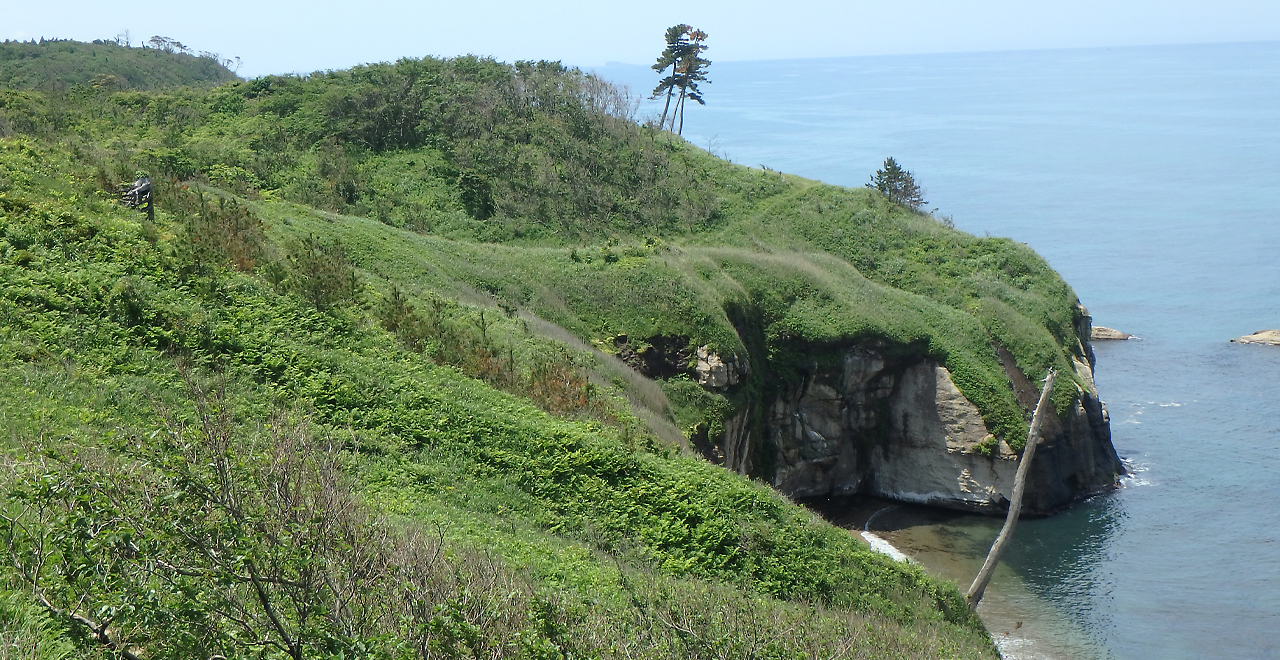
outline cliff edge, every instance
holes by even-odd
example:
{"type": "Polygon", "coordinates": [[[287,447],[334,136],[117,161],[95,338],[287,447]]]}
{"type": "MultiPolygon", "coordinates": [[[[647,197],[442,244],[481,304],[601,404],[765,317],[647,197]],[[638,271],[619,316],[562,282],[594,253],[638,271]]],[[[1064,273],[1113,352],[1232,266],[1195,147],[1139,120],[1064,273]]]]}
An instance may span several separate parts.
{"type": "MultiPolygon", "coordinates": [[[[962,394],[947,367],[924,355],[905,353],[884,342],[873,341],[846,346],[837,364],[810,363],[799,380],[747,404],[724,424],[724,433],[712,458],[737,472],[763,474],[777,490],[794,499],[860,494],[972,512],[999,514],[1007,510],[1020,453],[991,432],[977,406],[962,394]]],[[[1094,386],[1088,315],[1083,313],[1077,331],[1079,358],[1072,357],[1072,374],[1061,382],[1075,390],[1068,404],[1050,410],[1026,495],[1024,513],[1045,515],[1094,494],[1115,488],[1124,469],[1111,441],[1108,413],[1094,386]]],[[[1017,367],[1011,354],[998,344],[994,347],[1020,407],[1029,418],[1038,398],[1038,387],[1017,367]]],[[[734,373],[699,379],[705,387],[718,387],[751,373],[740,358],[722,359],[698,350],[698,374],[716,374],[726,363],[743,365],[734,373]]]]}

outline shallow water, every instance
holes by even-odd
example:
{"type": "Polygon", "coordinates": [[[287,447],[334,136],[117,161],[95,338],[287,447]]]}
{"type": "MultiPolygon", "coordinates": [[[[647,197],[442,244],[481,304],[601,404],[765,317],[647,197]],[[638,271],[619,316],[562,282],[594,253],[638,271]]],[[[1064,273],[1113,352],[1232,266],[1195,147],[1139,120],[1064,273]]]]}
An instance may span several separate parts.
{"type": "MultiPolygon", "coordinates": [[[[1205,658],[1278,658],[1280,649],[1280,348],[1229,344],[1229,338],[1280,325],[1280,42],[1264,43],[726,63],[713,63],[707,106],[687,110],[685,137],[739,163],[782,170],[842,185],[861,185],[889,154],[915,173],[931,203],[967,232],[1007,236],[1031,245],[1070,282],[1097,323],[1137,335],[1142,339],[1096,345],[1098,388],[1110,411],[1115,447],[1133,469],[1124,488],[1047,519],[1024,521],[984,603],[983,617],[1009,657],[1205,658]]],[[[877,533],[930,569],[967,585],[1001,522],[967,515],[933,519],[906,509],[877,518],[877,533]]],[[[644,66],[611,65],[598,72],[644,91],[655,78],[644,66]]]]}

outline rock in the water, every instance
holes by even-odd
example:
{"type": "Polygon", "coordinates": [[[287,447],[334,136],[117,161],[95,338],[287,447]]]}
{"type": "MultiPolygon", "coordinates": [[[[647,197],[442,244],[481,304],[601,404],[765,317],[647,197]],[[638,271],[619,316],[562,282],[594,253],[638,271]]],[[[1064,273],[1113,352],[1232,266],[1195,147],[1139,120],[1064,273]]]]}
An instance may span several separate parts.
{"type": "Polygon", "coordinates": [[[1092,328],[1090,337],[1091,341],[1108,340],[1127,340],[1133,336],[1111,328],[1100,326],[1096,326],[1092,328]]]}
{"type": "Polygon", "coordinates": [[[1237,338],[1231,340],[1231,342],[1245,344],[1260,344],[1280,346],[1280,329],[1272,329],[1268,330],[1262,330],[1249,335],[1237,338]]]}

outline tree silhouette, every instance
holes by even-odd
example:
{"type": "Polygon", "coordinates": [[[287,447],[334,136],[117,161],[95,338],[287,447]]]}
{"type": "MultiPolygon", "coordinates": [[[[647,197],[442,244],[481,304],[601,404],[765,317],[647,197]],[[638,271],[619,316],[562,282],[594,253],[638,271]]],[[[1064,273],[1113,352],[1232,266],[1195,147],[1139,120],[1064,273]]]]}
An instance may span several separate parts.
{"type": "Polygon", "coordinates": [[[177,40],[159,35],[155,35],[148,40],[152,47],[167,53],[180,53],[191,54],[191,50],[186,46],[177,40]]]}
{"type": "Polygon", "coordinates": [[[659,125],[665,126],[674,90],[677,85],[676,77],[680,50],[689,42],[685,36],[692,28],[685,24],[678,24],[667,29],[665,35],[666,47],[660,55],[652,68],[660,73],[665,72],[667,68],[671,67],[671,74],[663,77],[653,91],[651,99],[656,99],[665,93],[666,101],[659,125]]]}
{"type": "Polygon", "coordinates": [[[865,186],[878,190],[895,203],[906,207],[912,210],[917,210],[927,203],[923,197],[923,191],[916,183],[911,172],[903,169],[893,157],[887,157],[884,162],[883,167],[871,177],[871,182],[865,186]]]}
{"type": "MultiPolygon", "coordinates": [[[[707,37],[706,33],[700,30],[691,30],[688,34],[689,43],[681,50],[680,65],[677,70],[677,85],[681,88],[681,92],[678,105],[679,125],[678,134],[682,134],[684,115],[684,110],[687,100],[691,99],[701,105],[706,105],[697,85],[698,82],[708,82],[705,73],[710,61],[701,57],[701,53],[708,48],[704,43],[707,37]]],[[[671,123],[675,126],[675,116],[671,123]]]]}
{"type": "Polygon", "coordinates": [[[701,105],[706,105],[698,86],[698,82],[708,82],[705,71],[711,62],[701,57],[701,53],[707,49],[705,42],[708,34],[685,24],[680,24],[667,29],[665,36],[667,45],[653,67],[654,71],[665,72],[670,67],[670,74],[665,76],[654,90],[651,98],[655,99],[665,94],[666,101],[659,125],[666,128],[670,117],[670,130],[682,134],[684,109],[687,100],[691,99],[701,105]],[[670,106],[677,87],[679,92],[673,112],[670,106]]]}

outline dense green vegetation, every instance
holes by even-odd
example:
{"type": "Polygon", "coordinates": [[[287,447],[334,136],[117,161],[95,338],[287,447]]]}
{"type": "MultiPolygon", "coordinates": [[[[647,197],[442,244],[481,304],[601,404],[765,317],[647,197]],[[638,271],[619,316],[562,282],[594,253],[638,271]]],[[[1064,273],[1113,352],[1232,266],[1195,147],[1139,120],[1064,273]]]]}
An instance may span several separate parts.
{"type": "Polygon", "coordinates": [[[186,86],[210,87],[237,79],[213,53],[194,54],[169,52],[153,48],[133,48],[103,41],[88,43],[65,40],[48,40],[37,41],[5,41],[0,44],[0,88],[60,92],[76,86],[111,89],[156,90],[186,86]]]}
{"type": "MultiPolygon", "coordinates": [[[[561,324],[585,341],[600,344],[616,333],[640,338],[677,333],[725,352],[745,351],[725,307],[748,309],[763,328],[768,351],[788,353],[802,340],[825,347],[880,335],[898,344],[919,345],[945,363],[996,433],[1017,443],[1025,423],[990,344],[993,338],[1007,345],[1026,374],[1039,374],[1055,364],[1069,374],[1068,353],[1079,352],[1072,326],[1077,312],[1070,288],[1032,251],[1006,239],[974,238],[863,190],[848,190],[724,163],[662,132],[635,126],[627,99],[602,81],[547,62],[509,65],[473,58],[411,60],[301,77],[269,77],[206,90],[166,94],[90,93],[78,108],[20,92],[7,92],[0,123],[49,138],[75,124],[86,154],[94,151],[100,186],[113,185],[139,167],[178,180],[200,179],[261,204],[263,214],[281,218],[299,214],[286,201],[344,215],[320,223],[335,233],[363,218],[433,237],[443,253],[430,256],[434,268],[396,276],[399,286],[417,290],[477,289],[561,324]],[[800,287],[784,298],[743,286],[704,260],[668,258],[666,248],[732,247],[772,258],[800,287]],[[867,313],[868,323],[854,329],[844,317],[861,315],[850,295],[835,295],[814,277],[845,287],[913,293],[907,306],[867,313]],[[812,266],[809,254],[836,256],[863,275],[853,281],[812,266]],[[552,265],[546,252],[493,248],[492,242],[524,247],[581,248],[552,265]],[[600,286],[606,271],[614,272],[616,286],[600,286]],[[640,285],[642,280],[662,282],[663,289],[640,285]]],[[[1063,388],[1058,407],[1068,405],[1074,389],[1063,388]]],[[[397,269],[398,261],[369,267],[397,269]]]]}
{"type": "Polygon", "coordinates": [[[865,189],[849,190],[725,163],[664,132],[636,125],[626,95],[588,75],[549,62],[507,64],[471,57],[363,66],[344,71],[143,93],[73,83],[65,93],[0,89],[0,410],[5,431],[5,598],[0,616],[31,636],[52,635],[45,657],[56,657],[64,640],[83,653],[162,657],[986,657],[995,652],[954,588],[880,556],[765,488],[694,457],[683,445],[699,426],[712,435],[728,414],[862,340],[943,361],[994,431],[1016,442],[1026,425],[992,345],[1003,343],[1028,375],[1068,364],[1075,342],[1075,297],[1061,279],[1024,245],[963,234],[865,189]],[[621,334],[638,346],[668,336],[751,358],[753,378],[727,393],[708,393],[679,372],[656,387],[608,358],[621,334]],[[117,203],[117,191],[143,169],[157,182],[155,223],[117,203]]]}

